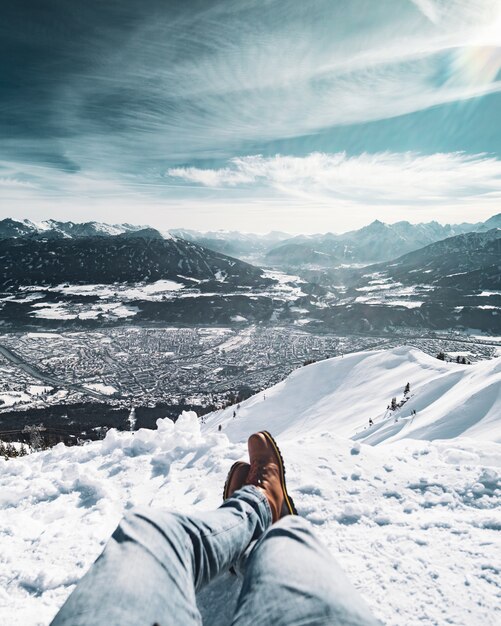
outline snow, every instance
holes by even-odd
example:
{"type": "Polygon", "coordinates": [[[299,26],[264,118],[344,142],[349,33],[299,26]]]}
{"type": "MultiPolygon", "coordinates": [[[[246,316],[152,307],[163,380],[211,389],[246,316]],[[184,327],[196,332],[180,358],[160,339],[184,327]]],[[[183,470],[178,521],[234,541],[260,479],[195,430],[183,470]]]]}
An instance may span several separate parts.
{"type": "Polygon", "coordinates": [[[101,393],[105,395],[112,395],[117,393],[117,389],[112,386],[101,383],[88,383],[84,385],[87,388],[101,393]]]}
{"type": "Polygon", "coordinates": [[[10,296],[2,298],[1,297],[1,301],[12,301],[19,304],[23,303],[27,303],[35,301],[43,297],[41,294],[37,293],[30,293],[24,297],[20,297],[10,296]]]}
{"type": "Polygon", "coordinates": [[[89,307],[85,305],[71,303],[60,302],[56,303],[43,303],[32,305],[36,310],[32,313],[36,317],[46,319],[53,319],[68,320],[79,319],[83,320],[88,319],[96,319],[100,316],[111,318],[124,318],[133,317],[141,310],[137,307],[119,302],[114,302],[98,304],[94,304],[89,307]]]}
{"type": "Polygon", "coordinates": [[[175,292],[184,288],[184,285],[175,281],[162,279],[151,283],[115,284],[59,285],[47,290],[50,291],[70,295],[96,296],[102,299],[107,299],[116,297],[125,301],[130,300],[159,300],[164,295],[171,295],[175,292]]]}
{"type": "Polygon", "coordinates": [[[264,270],[262,276],[266,278],[276,281],[275,291],[287,297],[296,299],[307,295],[297,285],[306,282],[298,276],[285,274],[285,273],[278,271],[264,270]]]}
{"type": "Polygon", "coordinates": [[[360,296],[355,297],[355,302],[362,303],[366,303],[372,305],[399,306],[407,308],[417,308],[421,306],[424,302],[423,301],[409,300],[396,299],[394,300],[374,297],[360,296]]]}
{"type": "Polygon", "coordinates": [[[217,270],[219,271],[216,271],[215,276],[216,281],[220,282],[224,282],[225,281],[227,277],[227,273],[221,270],[217,270]]]}
{"type": "Polygon", "coordinates": [[[371,284],[367,286],[358,287],[356,291],[363,291],[367,292],[384,290],[393,289],[402,285],[402,283],[390,282],[379,280],[376,281],[370,281],[371,284]]]}
{"type": "Polygon", "coordinates": [[[378,443],[412,437],[416,439],[444,439],[461,435],[501,443],[501,358],[479,362],[474,365],[463,365],[441,361],[414,348],[402,346],[389,350],[359,352],[319,362],[297,370],[282,382],[242,403],[236,420],[232,420],[232,407],[219,412],[208,420],[209,427],[215,429],[220,423],[230,437],[239,439],[249,435],[254,431],[273,427],[273,434],[287,436],[291,433],[303,435],[314,429],[325,429],[347,438],[358,436],[372,417],[375,425],[363,435],[372,444],[374,430],[378,428],[378,443]],[[407,381],[411,386],[412,397],[389,419],[386,409],[392,397],[401,398],[407,381]],[[418,414],[412,423],[402,421],[409,418],[412,410],[416,410],[418,414]],[[395,428],[394,417],[399,419],[395,428]]]}
{"type": "Polygon", "coordinates": [[[370,281],[370,285],[357,288],[356,292],[362,292],[362,295],[355,297],[354,302],[374,305],[399,306],[409,308],[417,308],[424,304],[422,300],[411,299],[424,291],[428,291],[435,288],[427,285],[414,285],[403,287],[402,283],[396,282],[382,283],[380,280],[370,281]]]}
{"type": "Polygon", "coordinates": [[[250,327],[241,332],[234,333],[225,341],[218,345],[218,350],[227,352],[235,350],[241,347],[250,343],[252,335],[255,329],[255,325],[251,325],[250,327]]]}
{"type": "Polygon", "coordinates": [[[140,310],[138,307],[134,306],[117,303],[102,305],[98,305],[98,310],[116,317],[121,318],[126,318],[135,316],[140,310]]]}
{"type": "Polygon", "coordinates": [[[231,316],[231,318],[230,318],[232,322],[237,322],[237,323],[241,322],[245,322],[249,321],[244,317],[240,315],[234,315],[236,316],[231,316]]]}
{"type": "Polygon", "coordinates": [[[418,308],[425,302],[421,301],[400,300],[396,299],[398,300],[385,300],[383,303],[387,306],[401,306],[407,308],[418,308]]]}
{"type": "Polygon", "coordinates": [[[34,384],[32,385],[28,385],[27,388],[27,393],[31,395],[42,395],[48,393],[53,390],[53,386],[42,385],[38,385],[34,384]]]}
{"type": "MultiPolygon", "coordinates": [[[[134,433],[110,431],[105,440],[70,449],[60,444],[51,450],[8,461],[0,460],[0,534],[3,538],[0,556],[0,623],[28,626],[47,625],[73,587],[99,553],[124,511],[138,505],[154,505],[187,512],[218,507],[226,473],[233,462],[246,456],[246,436],[265,427],[276,436],[286,462],[289,489],[301,515],[308,519],[377,615],[388,626],[499,624],[501,497],[501,357],[467,366],[439,361],[407,346],[390,350],[362,352],[301,367],[281,383],[241,403],[233,419],[234,406],[211,415],[202,427],[194,413],[183,413],[175,425],[168,419],[158,421],[158,430],[140,430],[134,433]],[[409,399],[396,413],[385,411],[393,395],[400,401],[407,381],[411,388],[409,399]],[[418,411],[413,421],[408,419],[413,408],[418,411]],[[369,416],[375,425],[368,429],[369,416]]],[[[224,626],[238,591],[238,580],[226,575],[199,596],[206,624],[224,626]]]]}
{"type": "Polygon", "coordinates": [[[8,393],[0,393],[0,407],[4,408],[13,406],[17,404],[28,402],[33,398],[27,393],[13,391],[8,393]]]}
{"type": "Polygon", "coordinates": [[[77,316],[67,311],[63,303],[41,303],[39,304],[34,304],[32,308],[36,308],[36,310],[33,314],[35,317],[43,319],[58,319],[62,320],[75,319],[77,316]]]}

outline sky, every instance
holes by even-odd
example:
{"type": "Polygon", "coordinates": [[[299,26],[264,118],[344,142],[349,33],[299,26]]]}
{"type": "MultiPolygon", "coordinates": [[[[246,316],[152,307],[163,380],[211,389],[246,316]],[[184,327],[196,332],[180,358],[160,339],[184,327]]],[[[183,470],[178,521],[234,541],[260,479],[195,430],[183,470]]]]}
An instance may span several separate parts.
{"type": "Polygon", "coordinates": [[[159,228],[222,229],[252,232],[343,232],[378,219],[388,222],[477,222],[501,211],[501,0],[178,0],[88,0],[79,3],[66,0],[3,0],[0,32],[0,217],[149,224],[159,228]]]}

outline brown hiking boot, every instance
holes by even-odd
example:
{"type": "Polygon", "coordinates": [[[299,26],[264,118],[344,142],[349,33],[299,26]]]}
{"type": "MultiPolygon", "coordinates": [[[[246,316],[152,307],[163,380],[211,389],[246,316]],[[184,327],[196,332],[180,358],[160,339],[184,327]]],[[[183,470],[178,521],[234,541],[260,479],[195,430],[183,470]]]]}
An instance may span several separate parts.
{"type": "Polygon", "coordinates": [[[245,485],[250,468],[250,464],[240,461],[233,464],[229,472],[224,486],[223,495],[223,500],[227,499],[236,491],[245,485]]]}
{"type": "Polygon", "coordinates": [[[272,512],[273,523],[287,515],[298,515],[294,504],[287,492],[283,459],[276,443],[271,435],[266,430],[251,435],[248,441],[248,446],[250,462],[250,470],[245,483],[254,485],[263,491],[267,498],[272,512]]]}

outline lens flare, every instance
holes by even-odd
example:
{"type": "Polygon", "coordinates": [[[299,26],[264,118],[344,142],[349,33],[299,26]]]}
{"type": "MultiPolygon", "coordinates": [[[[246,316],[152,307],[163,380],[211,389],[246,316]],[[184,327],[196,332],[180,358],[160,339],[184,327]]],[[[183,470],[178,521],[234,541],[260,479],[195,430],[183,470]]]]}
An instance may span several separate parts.
{"type": "Polygon", "coordinates": [[[498,79],[501,69],[501,46],[482,46],[476,45],[463,47],[454,51],[451,66],[449,84],[456,84],[467,85],[473,87],[478,87],[487,86],[498,79]]]}

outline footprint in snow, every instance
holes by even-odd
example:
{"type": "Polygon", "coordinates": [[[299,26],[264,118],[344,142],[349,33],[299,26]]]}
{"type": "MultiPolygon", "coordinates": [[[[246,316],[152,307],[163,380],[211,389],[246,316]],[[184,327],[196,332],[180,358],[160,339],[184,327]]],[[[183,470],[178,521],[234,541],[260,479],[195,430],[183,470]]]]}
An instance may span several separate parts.
{"type": "Polygon", "coordinates": [[[310,484],[306,484],[295,488],[294,492],[298,492],[304,495],[318,496],[325,499],[325,496],[323,492],[317,485],[310,484]]]}

